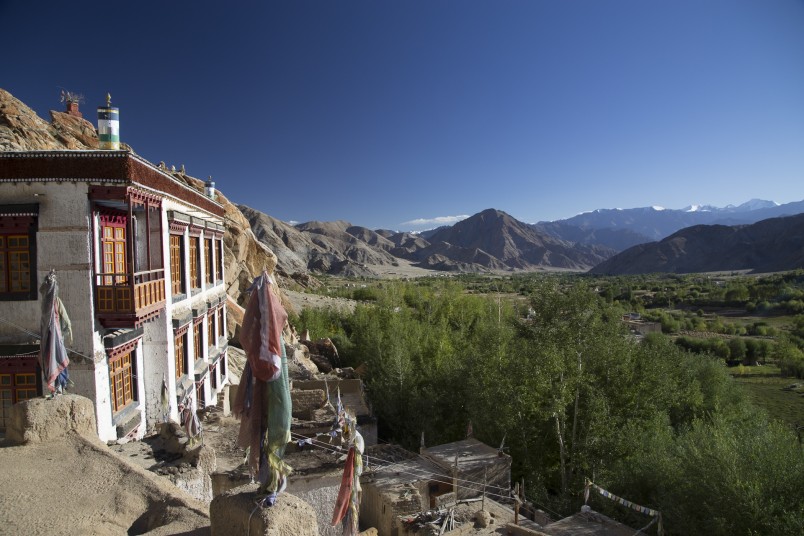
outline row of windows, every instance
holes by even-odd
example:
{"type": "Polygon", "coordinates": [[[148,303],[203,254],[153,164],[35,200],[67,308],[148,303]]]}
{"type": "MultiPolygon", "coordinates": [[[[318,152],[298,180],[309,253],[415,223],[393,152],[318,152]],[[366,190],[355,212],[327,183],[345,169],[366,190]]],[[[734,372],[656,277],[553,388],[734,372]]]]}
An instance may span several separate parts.
{"type": "MultiPolygon", "coordinates": [[[[131,351],[108,359],[109,371],[110,395],[113,412],[117,413],[124,409],[137,399],[135,351],[131,351]]],[[[37,397],[36,377],[34,373],[17,373],[15,374],[0,374],[0,422],[5,422],[9,416],[11,406],[18,402],[37,397]]],[[[176,338],[176,363],[177,377],[187,373],[187,362],[185,358],[186,340],[186,333],[176,338]]],[[[212,387],[217,388],[217,366],[211,370],[212,387]]],[[[220,362],[220,372],[222,376],[226,374],[225,356],[220,362]]],[[[196,333],[200,336],[201,322],[195,326],[196,333]]],[[[218,312],[222,318],[222,308],[218,312]]],[[[200,345],[195,346],[200,349],[200,345]]]]}
{"type": "MultiPolygon", "coordinates": [[[[127,353],[109,358],[110,394],[114,413],[121,411],[135,401],[137,394],[134,350],[127,353]]],[[[174,338],[175,350],[174,354],[177,379],[188,373],[190,364],[187,359],[187,332],[185,331],[174,338]]],[[[201,344],[195,344],[194,363],[203,357],[201,344]]],[[[193,327],[193,334],[200,342],[202,322],[198,322],[193,327]]],[[[222,322],[223,316],[223,307],[213,314],[222,322]]],[[[34,383],[31,396],[35,396],[35,378],[31,375],[30,381],[34,383]]],[[[0,387],[5,386],[6,379],[0,374],[0,387]]],[[[224,360],[221,366],[221,375],[226,373],[224,360]]],[[[213,380],[213,387],[217,388],[217,372],[213,380]]],[[[208,317],[208,323],[214,326],[213,317],[208,317]]]]}
{"type": "MultiPolygon", "coordinates": [[[[201,276],[200,265],[204,261],[205,271],[205,281],[207,286],[211,286],[215,280],[222,281],[223,249],[223,244],[221,239],[204,238],[203,261],[202,256],[201,237],[189,236],[189,273],[191,290],[201,288],[201,276]]],[[[171,234],[170,239],[170,264],[172,283],[172,294],[178,294],[186,293],[186,286],[184,280],[184,243],[182,235],[171,234]]]]}
{"type": "MultiPolygon", "coordinates": [[[[33,291],[35,286],[33,262],[35,258],[35,218],[31,218],[31,222],[26,230],[24,226],[13,232],[0,233],[0,296],[36,299],[33,291]]],[[[106,286],[117,286],[127,284],[128,265],[127,230],[125,217],[114,220],[110,219],[102,222],[100,230],[100,240],[102,284],[106,286]]],[[[223,241],[219,238],[204,238],[201,245],[201,237],[190,237],[189,238],[189,272],[191,289],[199,289],[202,285],[201,263],[205,264],[205,284],[209,286],[223,279],[222,269],[223,263],[223,241]]],[[[170,235],[170,267],[173,284],[172,288],[173,294],[187,293],[184,275],[184,242],[181,235],[170,235]]]]}
{"type": "MultiPolygon", "coordinates": [[[[188,343],[188,334],[186,329],[178,329],[174,335],[174,355],[176,375],[177,379],[184,375],[189,373],[191,363],[189,362],[187,353],[188,343]]],[[[224,315],[224,309],[221,307],[207,316],[207,334],[206,332],[208,346],[213,347],[217,346],[217,341],[225,334],[224,315]]],[[[193,346],[194,350],[192,363],[196,363],[203,358],[203,346],[200,342],[202,339],[202,321],[198,321],[192,326],[193,339],[196,343],[193,346]]]]}

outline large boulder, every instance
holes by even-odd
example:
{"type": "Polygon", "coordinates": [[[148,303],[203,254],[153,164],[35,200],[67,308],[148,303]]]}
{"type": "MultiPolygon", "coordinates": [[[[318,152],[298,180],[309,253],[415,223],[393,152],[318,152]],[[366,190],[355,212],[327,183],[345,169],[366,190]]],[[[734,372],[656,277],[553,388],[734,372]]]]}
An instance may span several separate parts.
{"type": "Polygon", "coordinates": [[[318,536],[318,526],[315,512],[311,506],[299,498],[288,493],[283,493],[278,496],[275,506],[264,508],[255,508],[255,494],[258,484],[248,484],[227,491],[213,499],[210,506],[211,536],[221,536],[235,534],[249,534],[255,536],[318,536]]]}
{"type": "Polygon", "coordinates": [[[13,444],[25,444],[46,442],[63,437],[71,431],[93,441],[98,441],[95,414],[92,401],[84,397],[71,394],[57,396],[53,399],[37,398],[20,402],[12,406],[10,422],[7,426],[6,435],[9,442],[13,444]]]}
{"type": "Polygon", "coordinates": [[[338,351],[331,339],[327,338],[321,338],[316,341],[302,340],[301,343],[308,348],[310,359],[316,364],[320,371],[325,372],[329,372],[334,368],[340,367],[341,363],[338,351]]]}

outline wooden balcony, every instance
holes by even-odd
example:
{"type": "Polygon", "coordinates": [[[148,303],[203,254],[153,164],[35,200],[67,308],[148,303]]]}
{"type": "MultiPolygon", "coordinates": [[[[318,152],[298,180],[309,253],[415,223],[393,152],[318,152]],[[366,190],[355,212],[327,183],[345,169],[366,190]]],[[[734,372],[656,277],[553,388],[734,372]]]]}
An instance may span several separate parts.
{"type": "Polygon", "coordinates": [[[155,316],[164,308],[166,301],[166,291],[164,269],[157,269],[133,274],[107,273],[97,273],[95,283],[96,312],[100,322],[105,327],[136,327],[155,316]]]}

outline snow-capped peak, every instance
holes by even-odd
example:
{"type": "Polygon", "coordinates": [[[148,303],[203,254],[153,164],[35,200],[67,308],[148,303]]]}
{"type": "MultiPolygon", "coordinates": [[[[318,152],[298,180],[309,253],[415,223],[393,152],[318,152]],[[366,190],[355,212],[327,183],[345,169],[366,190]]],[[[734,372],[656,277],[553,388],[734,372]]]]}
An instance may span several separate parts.
{"type": "Polygon", "coordinates": [[[664,207],[656,205],[655,205],[651,207],[651,208],[656,211],[662,211],[666,210],[664,207]]]}
{"type": "Polygon", "coordinates": [[[763,200],[755,198],[741,204],[735,209],[739,211],[748,211],[768,208],[772,208],[780,205],[773,201],[763,200]]]}

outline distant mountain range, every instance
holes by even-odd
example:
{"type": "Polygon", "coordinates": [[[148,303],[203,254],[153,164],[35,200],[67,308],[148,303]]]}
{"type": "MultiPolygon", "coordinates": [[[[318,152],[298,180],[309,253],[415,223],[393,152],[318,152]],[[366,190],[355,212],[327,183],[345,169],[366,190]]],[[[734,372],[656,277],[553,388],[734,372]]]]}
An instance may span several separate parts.
{"type": "Polygon", "coordinates": [[[328,222],[310,222],[294,225],[287,224],[249,207],[240,204],[239,208],[250,224],[255,236],[277,254],[279,267],[287,273],[313,271],[341,275],[364,276],[376,275],[376,266],[392,266],[404,259],[421,268],[443,271],[474,272],[529,270],[544,268],[556,268],[585,271],[616,253],[614,249],[593,244],[576,244],[556,238],[501,211],[489,209],[428,236],[384,230],[372,230],[342,221],[328,222]]]}
{"type": "Polygon", "coordinates": [[[659,272],[684,273],[741,270],[751,270],[757,272],[785,271],[804,267],[804,213],[794,216],[767,219],[750,225],[727,226],[723,225],[697,225],[683,229],[660,241],[635,246],[601,263],[592,269],[589,273],[611,275],[637,274],[659,272]]]}
{"type": "Polygon", "coordinates": [[[753,199],[738,206],[731,205],[721,208],[711,206],[692,205],[682,209],[666,209],[659,207],[649,207],[626,209],[600,209],[555,222],[539,222],[536,226],[556,237],[566,240],[588,240],[620,251],[628,247],[641,243],[660,240],[686,227],[704,224],[737,225],[754,223],[765,219],[799,214],[804,212],[804,201],[795,202],[779,205],[771,201],[753,199]],[[585,239],[583,233],[593,233],[595,235],[585,239]],[[606,231],[606,235],[597,235],[600,230],[606,231]]]}
{"type": "MultiPolygon", "coordinates": [[[[804,213],[804,201],[782,205],[755,199],[741,205],[722,208],[692,205],[682,210],[671,210],[654,207],[627,209],[603,209],[554,222],[524,223],[499,210],[487,209],[455,224],[420,233],[373,230],[343,221],[306,223],[291,225],[243,205],[238,206],[257,237],[277,254],[280,269],[288,273],[312,271],[339,275],[370,276],[377,274],[377,267],[395,266],[403,259],[421,268],[452,272],[527,271],[546,269],[591,270],[595,273],[641,273],[645,271],[678,271],[711,266],[717,255],[735,260],[734,253],[724,249],[729,226],[750,224],[775,216],[804,213]],[[697,248],[681,248],[678,241],[687,236],[676,231],[692,227],[700,238],[697,248]],[[620,266],[615,260],[625,258],[616,253],[626,250],[631,260],[620,266]],[[678,263],[647,260],[653,254],[678,263]],[[676,240],[673,246],[664,246],[666,237],[672,235],[676,240]],[[707,248],[704,244],[708,239],[720,242],[707,248]],[[662,239],[660,247],[650,243],[662,239]],[[679,259],[689,256],[685,264],[679,259]],[[706,231],[712,226],[719,231],[706,231]],[[670,247],[671,255],[662,247],[670,247]]],[[[765,259],[755,258],[752,267],[733,261],[744,268],[761,269],[790,264],[777,256],[765,259]]],[[[791,235],[788,247],[795,247],[796,235],[791,235]]],[[[721,269],[737,269],[730,266],[721,269]]]]}

